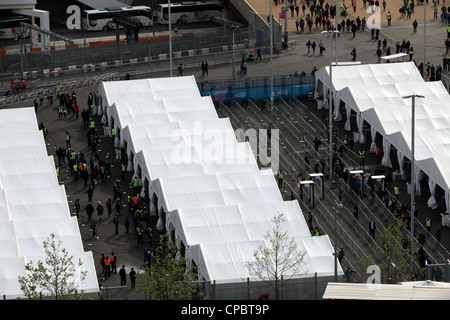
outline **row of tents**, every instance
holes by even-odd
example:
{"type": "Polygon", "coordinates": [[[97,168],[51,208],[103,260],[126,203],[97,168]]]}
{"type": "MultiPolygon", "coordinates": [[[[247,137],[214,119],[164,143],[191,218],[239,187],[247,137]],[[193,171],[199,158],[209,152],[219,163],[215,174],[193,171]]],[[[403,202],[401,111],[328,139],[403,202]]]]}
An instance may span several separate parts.
{"type": "MultiPolygon", "coordinates": [[[[292,282],[303,284],[290,293],[290,297],[303,298],[316,292],[310,288],[318,288],[323,294],[327,282],[335,275],[333,248],[327,235],[312,237],[298,201],[284,201],[272,170],[259,168],[256,155],[248,142],[239,142],[228,118],[219,118],[210,96],[201,96],[194,76],[146,79],[104,82],[99,87],[99,101],[93,111],[96,115],[101,116],[105,135],[111,136],[112,128],[115,133],[114,144],[117,149],[116,157],[120,157],[124,149],[128,157],[127,171],[134,173],[131,181],[138,176],[142,182],[141,195],[146,197],[158,218],[157,229],[173,231],[169,234],[185,248],[185,255],[191,265],[198,266],[198,278],[208,284],[205,290],[208,297],[218,299],[254,299],[259,294],[272,293],[268,284],[256,280],[246,265],[253,261],[255,251],[268,245],[265,234],[274,228],[273,218],[282,213],[286,219],[284,227],[290,237],[296,241],[299,249],[305,252],[302,275],[285,273],[285,278],[292,277],[292,282]],[[251,295],[247,289],[249,280],[253,289],[251,295]]],[[[340,276],[344,275],[339,265],[337,271],[340,276]]]]}
{"type": "MultiPolygon", "coordinates": [[[[400,171],[401,178],[406,179],[405,162],[411,159],[412,124],[413,114],[411,95],[419,95],[425,98],[415,98],[414,108],[415,134],[414,152],[416,183],[414,190],[417,196],[421,194],[420,178],[424,173],[427,177],[431,196],[428,201],[428,206],[433,209],[438,207],[435,195],[437,185],[445,192],[445,205],[448,211],[450,203],[450,172],[448,166],[450,159],[450,101],[448,92],[441,81],[425,82],[414,62],[341,66],[333,67],[332,77],[333,121],[339,121],[343,119],[342,114],[345,114],[345,130],[358,133],[358,142],[363,143],[370,140],[370,151],[375,152],[378,147],[384,151],[382,164],[392,168],[391,153],[391,148],[395,148],[400,171]],[[377,137],[382,136],[382,146],[377,146],[377,137]],[[356,127],[350,126],[354,114],[356,127]]],[[[319,108],[328,108],[330,82],[329,67],[324,67],[316,72],[315,86],[316,94],[319,99],[319,108]]]]}
{"type": "Polygon", "coordinates": [[[66,249],[76,265],[80,259],[82,263],[81,270],[87,271],[86,277],[83,281],[80,274],[74,274],[69,281],[79,284],[79,288],[86,293],[98,293],[98,285],[92,252],[85,253],[76,217],[71,215],[66,192],[64,186],[59,184],[53,157],[48,155],[42,131],[39,128],[33,106],[24,108],[6,109],[0,110],[0,263],[0,294],[3,299],[15,299],[24,296],[17,277],[26,275],[25,264],[32,262],[36,268],[38,261],[45,262],[47,258],[44,249],[43,242],[49,240],[53,233],[55,242],[61,242],[61,248],[66,249]]]}

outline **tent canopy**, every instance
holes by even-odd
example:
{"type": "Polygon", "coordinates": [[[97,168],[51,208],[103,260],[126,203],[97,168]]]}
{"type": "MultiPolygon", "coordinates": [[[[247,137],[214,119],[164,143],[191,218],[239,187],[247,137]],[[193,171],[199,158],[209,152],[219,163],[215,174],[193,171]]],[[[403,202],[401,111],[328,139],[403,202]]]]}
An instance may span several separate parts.
{"type": "MultiPolygon", "coordinates": [[[[127,81],[122,89],[119,83],[103,83],[100,92],[108,119],[107,123],[120,131],[120,144],[127,149],[135,174],[148,183],[143,184],[157,210],[159,217],[157,227],[165,225],[167,230],[173,226],[177,235],[186,247],[186,256],[199,266],[202,277],[208,280],[242,283],[248,274],[246,263],[252,260],[254,251],[261,245],[265,245],[263,234],[269,230],[274,216],[281,210],[287,219],[286,229],[302,247],[329,255],[330,259],[324,259],[322,254],[310,253],[310,258],[306,259],[312,272],[325,269],[334,270],[332,247],[327,236],[321,237],[327,241],[314,239],[318,246],[306,245],[304,238],[312,238],[297,201],[284,202],[272,170],[260,170],[254,153],[248,142],[238,142],[229,119],[219,119],[214,105],[210,97],[200,97],[198,88],[193,77],[151,79],[144,81],[127,81]],[[128,101],[126,91],[131,90],[133,97],[128,101]],[[319,260],[324,266],[314,262],[319,260]],[[142,87],[145,93],[139,94],[142,87]]],[[[344,274],[339,266],[338,274],[344,274]]]]}
{"type": "MultiPolygon", "coordinates": [[[[448,209],[450,201],[450,176],[444,165],[450,155],[450,102],[448,92],[440,81],[425,82],[413,62],[337,67],[340,72],[333,72],[333,88],[337,103],[344,102],[347,113],[347,122],[349,123],[350,110],[354,111],[360,118],[371,126],[371,130],[382,135],[384,140],[384,148],[392,146],[396,148],[401,157],[411,158],[412,99],[405,97],[418,94],[425,98],[414,98],[415,144],[415,162],[419,170],[423,172],[446,192],[446,203],[448,209]]],[[[329,71],[326,67],[316,71],[316,81],[321,82],[324,88],[329,86],[329,71]]],[[[358,124],[359,131],[362,132],[363,126],[358,124]]],[[[388,166],[390,161],[385,161],[388,166]]],[[[347,130],[351,129],[348,124],[347,130]]]]}
{"type": "MultiPolygon", "coordinates": [[[[25,276],[25,265],[31,261],[35,264],[39,261],[44,262],[47,258],[44,251],[43,243],[53,233],[57,242],[61,241],[63,247],[77,262],[79,258],[83,263],[82,269],[87,271],[86,279],[78,284],[81,289],[88,293],[93,292],[98,292],[97,276],[91,252],[84,252],[82,241],[76,217],[71,217],[64,186],[59,185],[57,178],[55,165],[53,157],[48,155],[42,132],[38,130],[37,122],[34,108],[21,108],[0,110],[0,175],[0,257],[0,294],[8,299],[12,299],[23,296],[18,280],[18,276],[25,276]]],[[[73,281],[81,281],[79,275],[74,274],[73,281]]]]}

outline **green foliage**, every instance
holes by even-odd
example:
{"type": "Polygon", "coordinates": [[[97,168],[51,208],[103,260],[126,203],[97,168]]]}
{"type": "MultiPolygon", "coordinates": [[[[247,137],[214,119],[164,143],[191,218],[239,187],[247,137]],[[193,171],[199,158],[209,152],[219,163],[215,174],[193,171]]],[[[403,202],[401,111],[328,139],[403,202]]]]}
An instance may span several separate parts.
{"type": "Polygon", "coordinates": [[[137,289],[142,296],[146,299],[153,300],[187,300],[197,298],[199,285],[197,278],[197,271],[195,267],[187,268],[186,264],[187,259],[176,254],[183,249],[175,244],[168,242],[166,237],[160,238],[160,243],[158,248],[153,256],[151,266],[144,268],[144,273],[138,273],[137,277],[143,285],[137,289]]]}
{"type": "Polygon", "coordinates": [[[25,265],[26,275],[18,277],[20,287],[26,298],[31,300],[43,298],[48,298],[58,300],[77,300],[81,298],[83,291],[79,289],[79,283],[85,279],[87,271],[81,271],[82,262],[80,258],[77,265],[73,264],[73,259],[65,248],[62,248],[62,241],[55,242],[55,235],[52,233],[48,239],[43,244],[46,257],[44,262],[39,260],[35,267],[32,260],[25,265]]]}
{"type": "Polygon", "coordinates": [[[382,259],[383,263],[380,267],[383,277],[387,283],[393,283],[403,281],[409,281],[413,276],[413,270],[412,261],[417,261],[417,255],[418,247],[416,242],[414,242],[411,247],[410,234],[406,232],[406,228],[407,222],[393,215],[393,220],[386,228],[380,237],[382,248],[379,253],[382,259]]]}

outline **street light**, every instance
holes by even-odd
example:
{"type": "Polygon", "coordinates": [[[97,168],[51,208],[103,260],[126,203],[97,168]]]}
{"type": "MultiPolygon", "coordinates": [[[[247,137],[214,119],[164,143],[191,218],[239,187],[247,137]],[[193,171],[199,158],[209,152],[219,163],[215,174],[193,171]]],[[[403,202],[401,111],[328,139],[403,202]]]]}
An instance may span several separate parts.
{"type": "Polygon", "coordinates": [[[169,29],[169,50],[170,56],[169,60],[170,68],[169,66],[170,72],[170,77],[172,77],[173,70],[171,69],[173,68],[172,63],[172,37],[171,18],[171,5],[170,0],[168,0],[168,11],[169,29]]]}
{"type": "MultiPolygon", "coordinates": [[[[338,251],[337,244],[337,214],[338,210],[333,206],[334,212],[334,279],[335,277],[334,281],[336,282],[338,281],[337,276],[337,255],[338,251]]],[[[336,206],[340,209],[344,208],[343,207],[343,205],[335,200],[336,204],[336,206]]]]}
{"type": "Polygon", "coordinates": [[[270,30],[269,34],[270,34],[270,74],[270,91],[271,111],[271,124],[275,121],[273,120],[274,106],[274,97],[273,70],[273,21],[272,4],[272,0],[269,0],[270,6],[270,11],[269,15],[270,19],[269,24],[270,30]]]}
{"type": "Polygon", "coordinates": [[[411,248],[414,241],[414,209],[415,187],[415,166],[414,161],[415,143],[414,139],[415,135],[415,98],[425,98],[424,96],[415,94],[413,95],[403,96],[402,99],[412,99],[412,108],[411,131],[411,160],[410,158],[411,164],[411,198],[410,202],[411,228],[411,248]]]}
{"type": "Polygon", "coordinates": [[[233,62],[233,66],[232,70],[233,76],[232,74],[233,83],[235,80],[235,46],[235,29],[239,27],[238,25],[233,25],[230,27],[232,31],[232,48],[233,62]]]}
{"type": "Polygon", "coordinates": [[[332,126],[332,115],[333,117],[332,110],[332,67],[333,63],[332,58],[332,38],[334,34],[338,35],[340,31],[334,30],[326,30],[328,31],[323,31],[320,33],[324,34],[328,34],[330,39],[330,48],[329,53],[330,51],[329,64],[329,104],[328,102],[329,108],[329,119],[328,123],[329,129],[329,168],[330,182],[332,185],[333,179],[332,156],[332,137],[333,133],[332,126]]]}

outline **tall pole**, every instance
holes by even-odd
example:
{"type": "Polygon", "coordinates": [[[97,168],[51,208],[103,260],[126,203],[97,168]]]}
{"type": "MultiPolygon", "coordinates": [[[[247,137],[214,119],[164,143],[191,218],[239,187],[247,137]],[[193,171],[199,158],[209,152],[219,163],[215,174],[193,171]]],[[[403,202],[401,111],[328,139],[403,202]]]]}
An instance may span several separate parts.
{"type": "Polygon", "coordinates": [[[270,81],[270,90],[271,110],[271,123],[273,123],[273,119],[274,101],[274,91],[273,86],[274,88],[273,79],[273,25],[272,4],[272,0],[269,0],[270,4],[270,15],[269,13],[270,20],[269,25],[270,23],[270,68],[271,72],[270,81]]]}
{"type": "MultiPolygon", "coordinates": [[[[338,64],[338,31],[339,33],[338,26],[338,12],[337,14],[338,8],[338,0],[336,0],[335,18],[335,30],[336,34],[335,41],[335,55],[336,67],[338,64]]],[[[331,51],[331,46],[330,49],[331,51]]]]}
{"type": "Polygon", "coordinates": [[[232,51],[233,59],[232,64],[233,62],[232,70],[232,74],[233,84],[234,86],[235,76],[235,27],[237,26],[233,25],[232,28],[232,51]]]}
{"type": "Polygon", "coordinates": [[[426,76],[425,70],[426,64],[426,4],[427,0],[424,0],[423,3],[424,8],[423,31],[423,65],[422,70],[424,80],[426,76]]]}
{"type": "MultiPolygon", "coordinates": [[[[333,131],[332,133],[333,121],[333,110],[332,105],[333,107],[332,98],[332,90],[333,86],[332,79],[332,36],[334,32],[335,31],[329,31],[330,43],[330,47],[329,68],[330,68],[329,73],[329,123],[328,121],[329,127],[329,167],[330,185],[331,185],[333,181],[332,150],[332,139],[333,131]]],[[[337,38],[337,33],[336,36],[337,38]]]]}
{"type": "Polygon", "coordinates": [[[411,229],[411,249],[415,239],[414,234],[414,213],[415,191],[415,134],[415,98],[424,98],[424,96],[418,95],[414,95],[404,96],[403,99],[407,99],[412,98],[412,108],[411,117],[412,115],[411,124],[411,160],[410,158],[411,164],[411,188],[410,209],[411,221],[410,225],[411,229]]]}
{"type": "Polygon", "coordinates": [[[168,10],[169,28],[169,51],[170,55],[169,59],[170,67],[170,76],[171,78],[173,73],[172,56],[172,36],[171,17],[171,5],[170,0],[168,0],[168,10]]]}
{"type": "MultiPolygon", "coordinates": [[[[410,158],[411,164],[411,197],[410,202],[411,202],[410,206],[411,224],[410,223],[411,229],[411,246],[414,242],[414,219],[415,221],[414,213],[415,191],[415,159],[414,161],[415,155],[415,96],[412,96],[412,109],[411,132],[411,160],[410,158]]],[[[424,0],[424,5],[425,7],[426,0],[424,0]]]]}
{"type": "Polygon", "coordinates": [[[332,95],[333,89],[332,91],[333,86],[332,79],[332,41],[333,33],[337,37],[340,31],[330,30],[327,31],[323,31],[320,33],[327,33],[330,38],[330,46],[329,69],[329,104],[328,102],[329,108],[329,118],[328,122],[329,138],[329,168],[330,184],[334,183],[333,182],[333,174],[332,159],[333,151],[332,147],[333,141],[333,129],[332,131],[333,123],[333,110],[332,95]]]}

